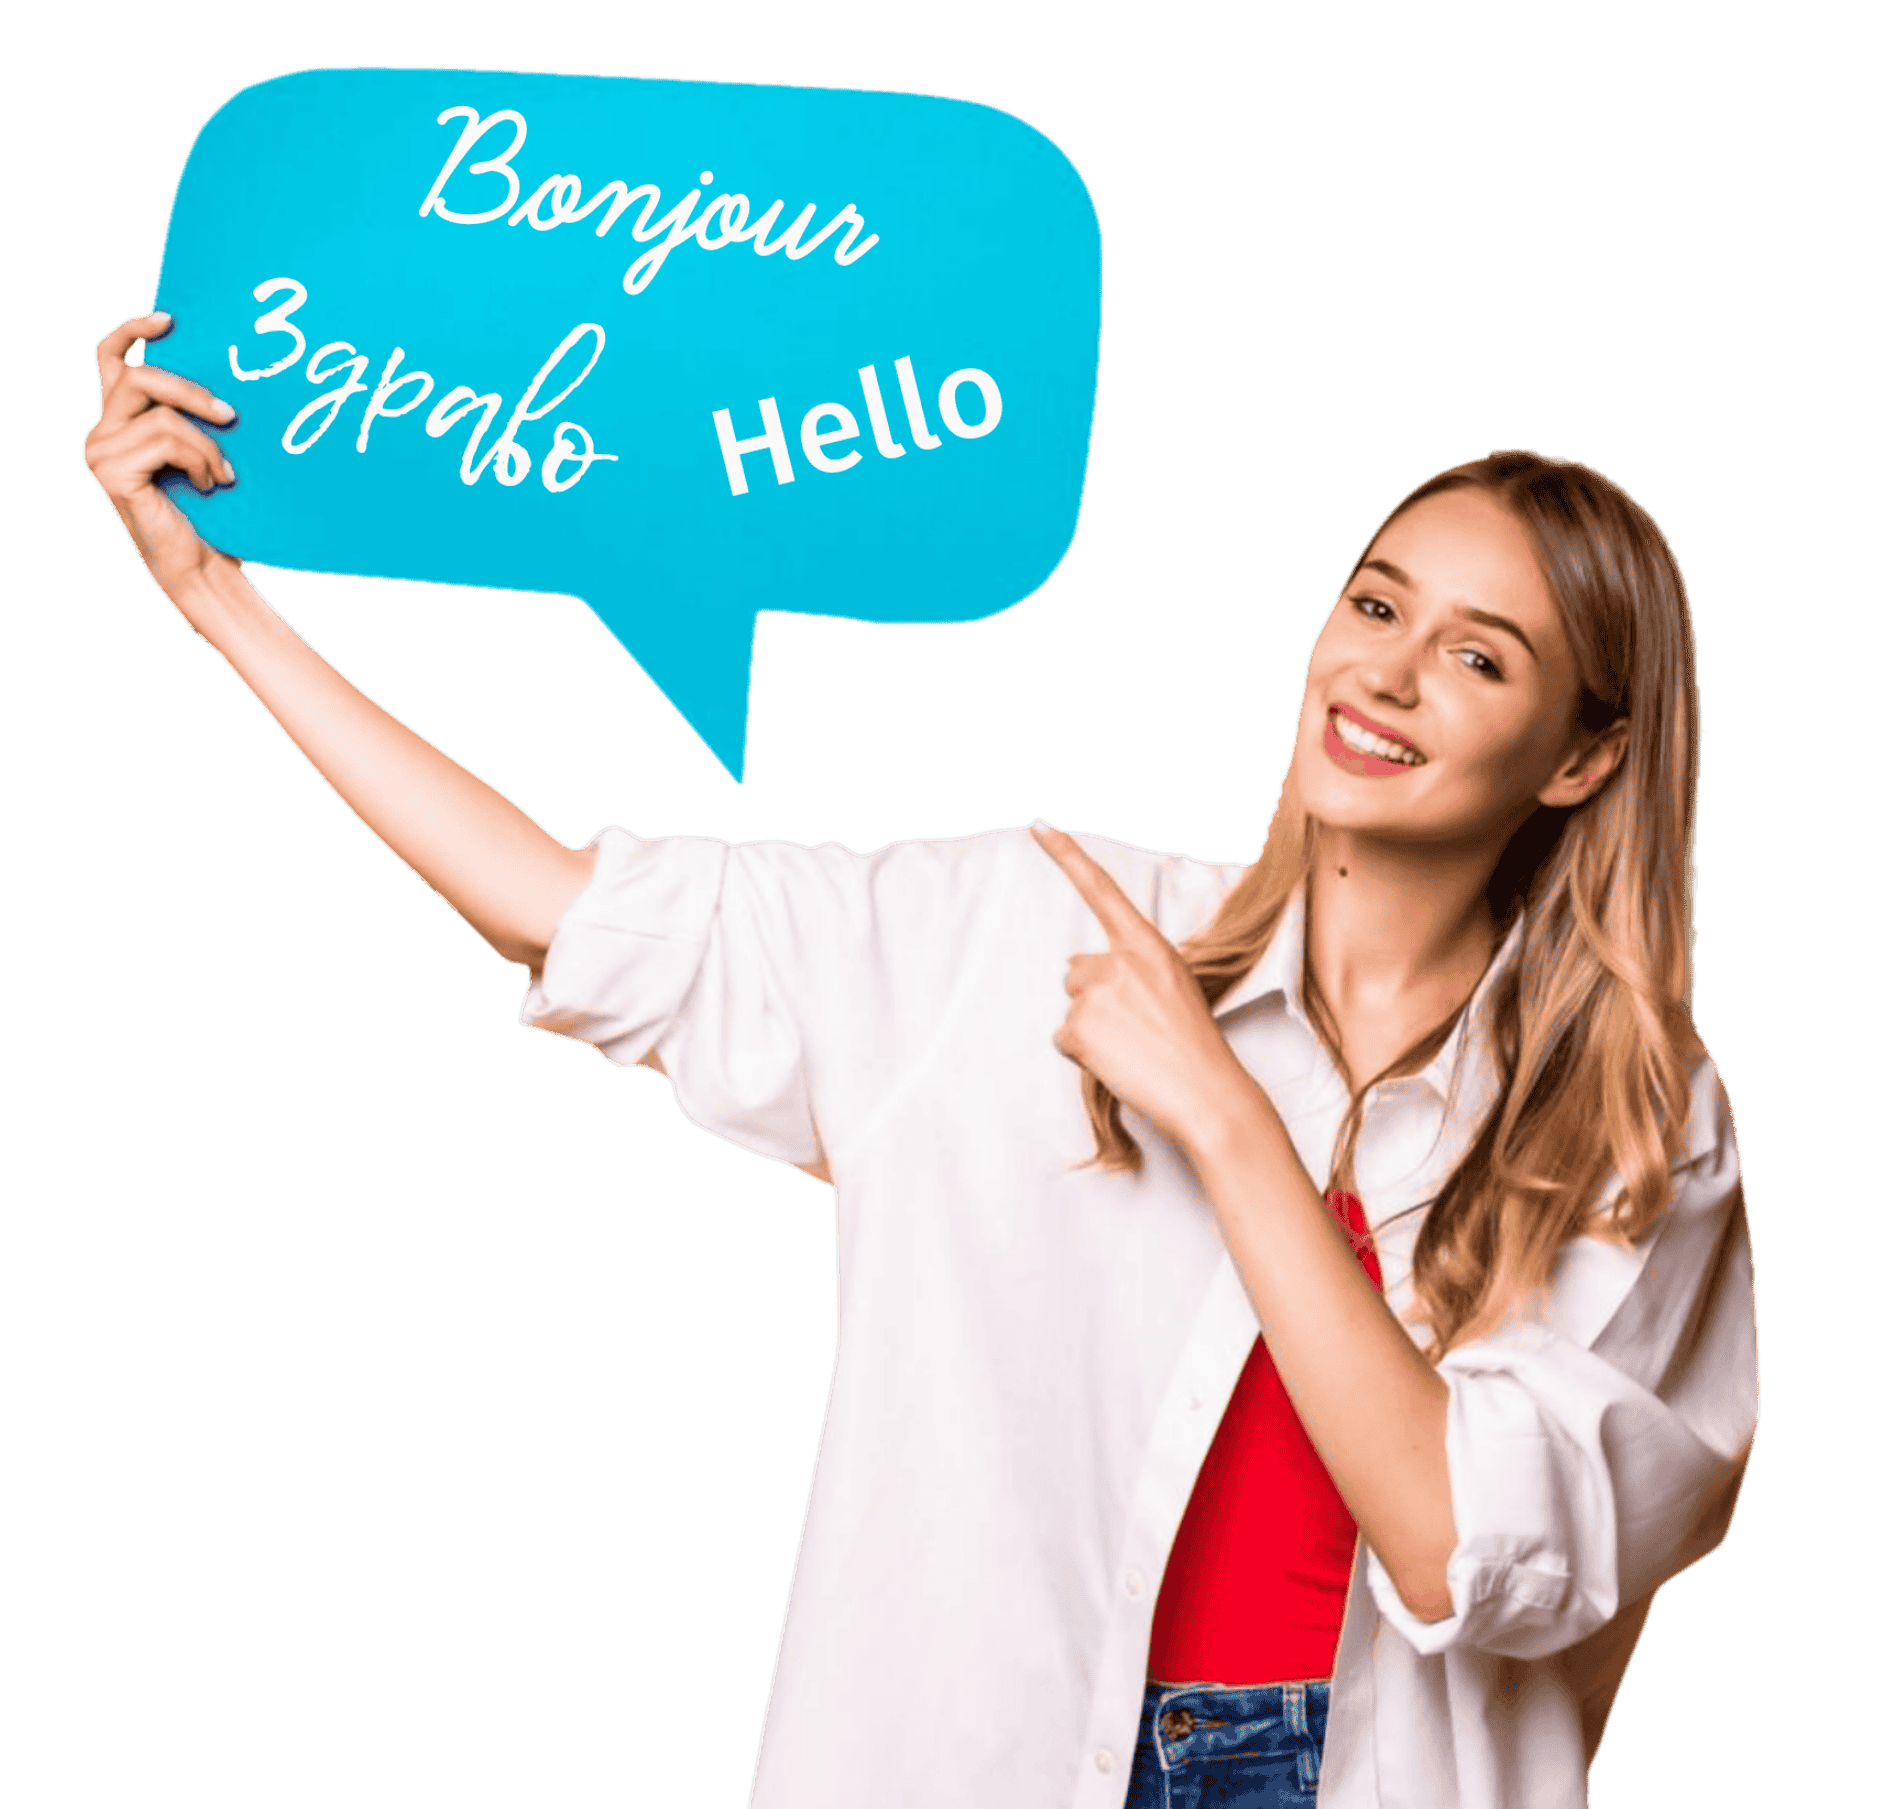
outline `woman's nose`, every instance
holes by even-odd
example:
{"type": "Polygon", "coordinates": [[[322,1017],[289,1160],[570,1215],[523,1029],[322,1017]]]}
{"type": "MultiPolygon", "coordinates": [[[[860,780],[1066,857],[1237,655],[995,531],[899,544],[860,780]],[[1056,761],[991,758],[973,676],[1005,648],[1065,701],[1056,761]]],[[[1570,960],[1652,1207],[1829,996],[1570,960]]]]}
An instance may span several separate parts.
{"type": "Polygon", "coordinates": [[[1359,675],[1363,683],[1378,697],[1411,708],[1418,700],[1418,681],[1417,664],[1411,649],[1392,650],[1380,649],[1362,668],[1359,675]]]}

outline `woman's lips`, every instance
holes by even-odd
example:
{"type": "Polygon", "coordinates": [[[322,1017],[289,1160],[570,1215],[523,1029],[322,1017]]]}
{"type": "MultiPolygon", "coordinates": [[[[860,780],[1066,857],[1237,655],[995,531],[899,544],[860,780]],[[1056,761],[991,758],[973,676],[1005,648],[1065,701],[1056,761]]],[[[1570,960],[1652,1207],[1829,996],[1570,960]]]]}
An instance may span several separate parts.
{"type": "Polygon", "coordinates": [[[1370,721],[1344,704],[1330,708],[1323,738],[1323,747],[1331,761],[1342,770],[1361,776],[1396,776],[1406,773],[1425,763],[1422,756],[1412,760],[1398,759],[1350,746],[1342,739],[1336,728],[1337,716],[1345,717],[1348,723],[1410,752],[1417,756],[1419,751],[1403,738],[1370,721]]]}

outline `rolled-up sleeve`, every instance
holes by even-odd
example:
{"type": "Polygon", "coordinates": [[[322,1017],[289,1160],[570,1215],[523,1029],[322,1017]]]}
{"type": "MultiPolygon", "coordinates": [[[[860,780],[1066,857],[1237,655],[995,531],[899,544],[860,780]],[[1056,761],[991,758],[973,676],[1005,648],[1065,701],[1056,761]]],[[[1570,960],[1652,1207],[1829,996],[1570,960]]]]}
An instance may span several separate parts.
{"type": "Polygon", "coordinates": [[[829,1155],[828,1139],[866,1115],[948,1016],[970,948],[990,944],[1005,921],[997,902],[1038,852],[1020,831],[945,842],[907,842],[862,855],[836,844],[726,843],[696,838],[645,840],[613,827],[595,838],[596,862],[587,886],[565,911],[523,1005],[523,1022],[591,1042],[617,1063],[634,1064],[654,1050],[684,1112],[698,1124],[758,1153],[804,1165],[829,1155]]]}
{"type": "Polygon", "coordinates": [[[1452,1613],[1429,1622],[1407,1610],[1377,1557],[1367,1554],[1367,1583],[1381,1614],[1423,1655],[1464,1646],[1512,1658],[1538,1659],[1575,1645],[1717,1543],[1724,1533],[1752,1436],[1757,1407],[1751,1259],[1732,1125],[1710,1061],[1694,1077],[1690,1136],[1669,1209],[1650,1236],[1634,1248],[1587,1236],[1564,1251],[1548,1299],[1538,1312],[1447,1354],[1438,1367],[1448,1387],[1447,1456],[1458,1542],[1447,1571],[1452,1613]]]}
{"type": "MultiPolygon", "coordinates": [[[[821,1150],[806,1083],[803,1026],[777,970],[792,955],[752,902],[751,870],[771,850],[739,848],[701,838],[644,839],[610,828],[595,839],[596,863],[589,883],[564,914],[522,1007],[523,1022],[591,1042],[613,1061],[632,1065],[654,1050],[684,1112],[705,1127],[761,1154],[796,1163],[816,1162],[821,1150]]],[[[816,852],[854,862],[846,850],[816,852]]]]}
{"type": "Polygon", "coordinates": [[[646,841],[619,829],[606,829],[590,845],[597,855],[591,877],[559,922],[540,973],[534,975],[521,1012],[522,1022],[592,1043],[613,1061],[633,1065],[652,1049],[694,983],[707,946],[720,895],[728,849],[725,843],[691,837],[646,841]]]}

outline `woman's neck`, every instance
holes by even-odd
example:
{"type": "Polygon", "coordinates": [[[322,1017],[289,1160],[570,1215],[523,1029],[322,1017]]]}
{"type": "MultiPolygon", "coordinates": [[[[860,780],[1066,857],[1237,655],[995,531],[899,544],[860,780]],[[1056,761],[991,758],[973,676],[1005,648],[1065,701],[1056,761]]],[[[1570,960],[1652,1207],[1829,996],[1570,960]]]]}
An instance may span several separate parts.
{"type": "Polygon", "coordinates": [[[1451,1015],[1469,998],[1496,948],[1497,927],[1486,895],[1497,851],[1385,844],[1321,827],[1310,869],[1306,957],[1314,981],[1339,1037],[1340,1051],[1354,1085],[1364,1085],[1451,1015]]]}

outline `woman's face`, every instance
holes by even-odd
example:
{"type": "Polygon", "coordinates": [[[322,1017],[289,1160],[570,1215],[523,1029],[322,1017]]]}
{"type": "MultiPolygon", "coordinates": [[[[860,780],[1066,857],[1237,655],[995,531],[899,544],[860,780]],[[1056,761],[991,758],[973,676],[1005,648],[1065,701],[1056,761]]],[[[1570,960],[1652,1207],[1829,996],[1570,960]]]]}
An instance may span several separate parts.
{"type": "Polygon", "coordinates": [[[1560,618],[1523,527],[1485,492],[1470,487],[1427,498],[1394,520],[1379,535],[1338,602],[1311,656],[1293,769],[1306,812],[1329,827],[1392,839],[1442,843],[1504,842],[1539,804],[1573,805],[1589,795],[1620,754],[1621,730],[1594,747],[1575,722],[1582,689],[1560,618]]]}

